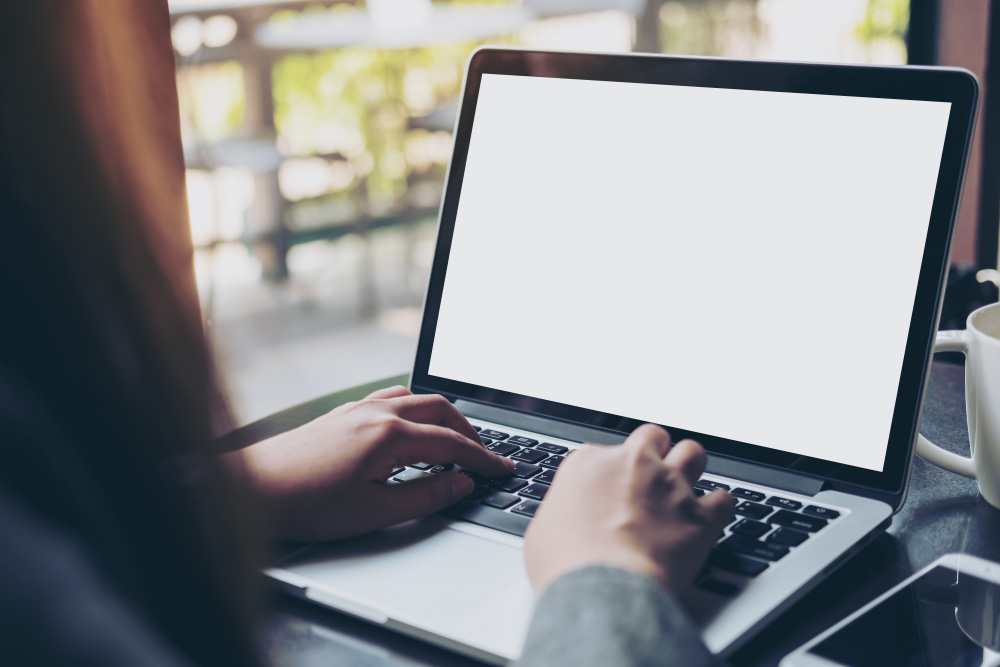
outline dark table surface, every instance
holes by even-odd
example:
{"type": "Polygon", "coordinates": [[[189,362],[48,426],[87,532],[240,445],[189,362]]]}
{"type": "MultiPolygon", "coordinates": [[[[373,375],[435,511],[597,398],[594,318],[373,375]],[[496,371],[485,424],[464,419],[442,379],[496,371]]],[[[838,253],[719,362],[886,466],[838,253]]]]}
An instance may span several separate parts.
{"type": "MultiPolygon", "coordinates": [[[[948,552],[966,552],[1000,562],[1000,510],[994,509],[979,496],[975,482],[918,460],[914,461],[908,497],[886,533],[876,539],[785,612],[732,657],[733,665],[776,665],[784,655],[917,570],[948,552]]],[[[265,651],[275,665],[303,667],[317,665],[481,665],[475,661],[285,595],[274,594],[263,640],[265,651]]],[[[962,366],[934,362],[922,422],[922,433],[945,449],[968,455],[968,445],[964,398],[964,375],[962,366]]],[[[300,405],[244,428],[241,435],[257,440],[300,425],[352,397],[341,392],[300,405]]],[[[406,378],[393,378],[393,382],[377,383],[354,389],[355,396],[406,378]]]]}

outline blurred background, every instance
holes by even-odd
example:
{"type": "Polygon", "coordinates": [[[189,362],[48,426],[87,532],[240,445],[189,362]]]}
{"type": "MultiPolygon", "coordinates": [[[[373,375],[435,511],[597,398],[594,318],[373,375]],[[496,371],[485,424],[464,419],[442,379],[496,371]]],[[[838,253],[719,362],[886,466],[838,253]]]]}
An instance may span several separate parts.
{"type": "MultiPolygon", "coordinates": [[[[326,393],[410,370],[433,249],[437,211],[452,145],[451,137],[466,57],[480,44],[617,52],[634,51],[769,59],[881,64],[944,63],[970,67],[986,82],[990,17],[988,0],[949,3],[921,0],[524,0],[520,2],[401,0],[306,2],[294,0],[170,0],[197,276],[204,316],[241,424],[326,393]]],[[[995,299],[997,184],[992,161],[983,161],[980,130],[962,212],[945,317],[961,322],[978,300],[995,299]]]]}

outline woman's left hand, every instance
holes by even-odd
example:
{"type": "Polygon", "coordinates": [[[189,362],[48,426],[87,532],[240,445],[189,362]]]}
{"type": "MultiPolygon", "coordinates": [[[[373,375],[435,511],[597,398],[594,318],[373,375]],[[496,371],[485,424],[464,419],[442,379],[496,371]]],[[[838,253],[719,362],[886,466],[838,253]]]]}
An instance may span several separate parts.
{"type": "Polygon", "coordinates": [[[514,463],[487,450],[467,420],[445,398],[435,395],[415,395],[403,387],[394,387],[376,392],[358,402],[346,404],[297,429],[242,449],[243,459],[271,515],[272,535],[282,539],[313,541],[354,536],[439,511],[473,491],[472,479],[460,472],[443,472],[396,484],[385,484],[393,470],[412,463],[451,464],[489,476],[504,476],[511,473],[514,463]]]}

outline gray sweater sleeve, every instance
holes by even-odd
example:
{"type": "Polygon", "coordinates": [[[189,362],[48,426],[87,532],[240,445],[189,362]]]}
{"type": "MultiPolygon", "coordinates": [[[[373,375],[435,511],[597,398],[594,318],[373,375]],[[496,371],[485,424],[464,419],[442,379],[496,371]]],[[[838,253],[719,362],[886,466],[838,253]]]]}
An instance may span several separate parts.
{"type": "Polygon", "coordinates": [[[564,575],[548,587],[538,602],[518,667],[589,666],[633,666],[676,665],[686,667],[714,666],[724,664],[710,653],[700,638],[700,634],[675,600],[652,579],[643,575],[608,566],[590,566],[564,575]]]}

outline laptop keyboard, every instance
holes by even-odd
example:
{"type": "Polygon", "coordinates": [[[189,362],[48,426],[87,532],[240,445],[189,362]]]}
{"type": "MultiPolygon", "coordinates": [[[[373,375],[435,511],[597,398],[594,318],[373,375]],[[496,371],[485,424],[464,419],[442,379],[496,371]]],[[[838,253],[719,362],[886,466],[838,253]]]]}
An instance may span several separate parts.
{"type": "MultiPolygon", "coordinates": [[[[749,580],[776,566],[812,537],[845,514],[846,510],[812,503],[811,499],[709,475],[696,482],[693,493],[700,497],[717,488],[728,490],[738,501],[735,518],[722,531],[696,583],[704,591],[727,597],[737,594],[749,580]]],[[[444,515],[521,536],[540,507],[561,463],[579,447],[574,445],[557,444],[515,433],[474,425],[488,449],[517,462],[513,474],[502,478],[489,478],[471,471],[461,471],[475,482],[474,490],[461,501],[442,511],[444,515]]],[[[393,471],[388,483],[396,483],[455,469],[453,465],[432,465],[419,463],[393,471]]]]}

